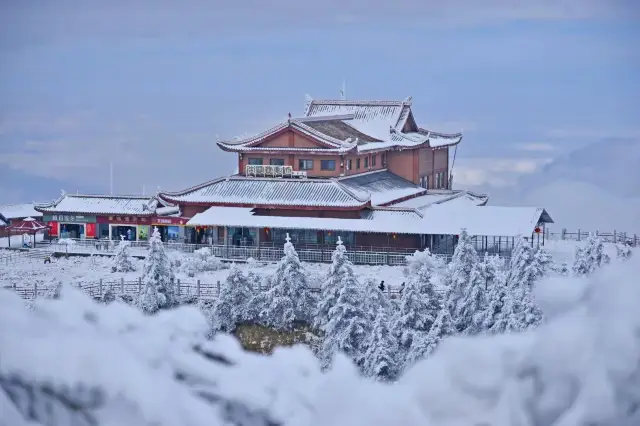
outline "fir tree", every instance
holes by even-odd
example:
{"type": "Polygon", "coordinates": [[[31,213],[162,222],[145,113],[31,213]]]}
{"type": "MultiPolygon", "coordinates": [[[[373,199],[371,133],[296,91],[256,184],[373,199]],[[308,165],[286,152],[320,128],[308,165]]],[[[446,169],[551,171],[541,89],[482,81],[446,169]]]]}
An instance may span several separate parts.
{"type": "Polygon", "coordinates": [[[278,264],[277,268],[270,280],[270,288],[265,292],[264,301],[264,307],[260,313],[261,322],[277,329],[291,329],[294,321],[309,322],[313,316],[314,300],[308,288],[307,274],[287,233],[284,249],[284,256],[278,264]]]}
{"type": "Polygon", "coordinates": [[[143,293],[139,296],[146,301],[140,301],[139,305],[147,312],[155,312],[148,310],[155,306],[161,309],[171,307],[177,304],[177,297],[178,293],[173,270],[169,259],[164,249],[158,229],[155,227],[149,242],[149,249],[144,264],[142,282],[144,286],[143,293]],[[155,297],[156,301],[150,300],[155,297]]]}
{"type": "Polygon", "coordinates": [[[461,333],[472,334],[480,333],[483,329],[484,317],[486,310],[486,286],[485,277],[481,268],[477,253],[467,232],[464,228],[461,233],[448,269],[446,279],[447,289],[449,296],[449,310],[453,316],[456,329],[461,333]]]}
{"type": "Polygon", "coordinates": [[[574,274],[580,276],[593,274],[592,273],[605,264],[609,263],[610,259],[608,255],[604,253],[604,244],[601,238],[592,234],[590,234],[583,248],[576,248],[575,258],[572,270],[574,274]]]}
{"type": "Polygon", "coordinates": [[[426,248],[424,252],[417,252],[413,255],[407,257],[408,265],[408,277],[400,299],[398,309],[393,319],[392,334],[398,341],[398,365],[403,365],[409,351],[415,340],[428,333],[437,316],[441,306],[441,298],[436,292],[431,280],[433,263],[429,252],[426,248]]]}
{"type": "Polygon", "coordinates": [[[450,313],[448,304],[443,302],[437,316],[428,333],[419,335],[418,339],[416,339],[408,352],[404,367],[405,369],[431,354],[445,337],[455,334],[457,330],[454,325],[453,320],[450,313]]]}
{"type": "MultiPolygon", "coordinates": [[[[350,262],[347,260],[340,263],[336,262],[337,270],[332,269],[333,283],[338,290],[335,302],[328,310],[327,321],[323,324],[321,329],[324,333],[324,338],[320,353],[320,358],[325,368],[329,366],[333,355],[339,351],[344,353],[361,367],[363,362],[367,333],[370,327],[366,313],[363,288],[356,279],[350,262]]],[[[340,253],[344,254],[344,247],[339,239],[336,251],[339,257],[340,253]]]]}
{"type": "Polygon", "coordinates": [[[209,320],[214,331],[232,332],[238,324],[248,319],[248,308],[253,296],[253,289],[247,278],[242,273],[238,266],[233,264],[225,281],[221,286],[220,293],[214,302],[210,313],[209,320]]]}
{"type": "Polygon", "coordinates": [[[376,318],[380,309],[385,309],[388,313],[390,306],[390,301],[386,294],[383,293],[376,284],[374,279],[368,278],[363,285],[366,299],[366,310],[372,325],[376,320],[376,318]]]}
{"type": "Polygon", "coordinates": [[[340,237],[338,237],[337,245],[332,255],[332,263],[328,274],[321,286],[317,309],[314,322],[314,326],[321,330],[327,323],[330,309],[334,306],[337,300],[342,279],[341,275],[345,273],[349,273],[353,274],[353,266],[347,257],[346,253],[346,249],[343,244],[340,237]]]}
{"type": "Polygon", "coordinates": [[[135,271],[134,266],[130,258],[128,249],[131,242],[125,240],[123,235],[121,235],[121,239],[117,248],[115,256],[113,257],[112,266],[112,272],[130,272],[135,271]]]}
{"type": "Polygon", "coordinates": [[[398,372],[397,363],[395,356],[397,349],[397,343],[391,334],[390,329],[389,317],[386,308],[379,306],[367,344],[367,349],[364,358],[363,370],[365,375],[376,379],[385,381],[393,379],[398,372]]]}
{"type": "Polygon", "coordinates": [[[616,243],[616,256],[618,260],[624,260],[622,261],[629,259],[632,253],[631,246],[627,244],[622,243],[618,243],[617,245],[616,243]]]}

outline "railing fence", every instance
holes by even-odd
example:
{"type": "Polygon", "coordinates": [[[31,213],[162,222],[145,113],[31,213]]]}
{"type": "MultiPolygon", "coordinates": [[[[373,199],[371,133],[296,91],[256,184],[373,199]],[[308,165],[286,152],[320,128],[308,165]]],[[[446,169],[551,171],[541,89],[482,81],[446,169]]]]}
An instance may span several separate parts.
{"type": "Polygon", "coordinates": [[[620,243],[629,245],[633,247],[637,247],[640,246],[640,236],[636,234],[632,234],[625,232],[615,230],[611,232],[603,232],[596,230],[595,232],[591,232],[580,229],[574,232],[567,231],[567,228],[562,228],[561,232],[552,232],[549,230],[546,235],[549,237],[562,240],[582,241],[587,239],[592,233],[606,242],[613,243],[620,243]]]}

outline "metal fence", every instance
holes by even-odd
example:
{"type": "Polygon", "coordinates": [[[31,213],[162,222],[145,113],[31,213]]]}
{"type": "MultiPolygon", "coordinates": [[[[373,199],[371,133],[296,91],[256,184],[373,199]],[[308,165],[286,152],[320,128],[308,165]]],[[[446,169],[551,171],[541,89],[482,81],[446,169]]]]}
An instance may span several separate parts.
{"type": "MultiPolygon", "coordinates": [[[[143,288],[142,279],[132,280],[125,280],[123,278],[119,280],[109,280],[87,281],[72,284],[90,296],[97,299],[101,299],[107,291],[111,291],[116,296],[120,296],[127,295],[133,297],[139,295],[143,288]]],[[[188,282],[184,282],[178,279],[177,283],[178,295],[184,298],[189,298],[209,300],[215,299],[220,293],[221,282],[219,280],[215,283],[206,283],[199,280],[188,282]]],[[[14,290],[22,297],[26,299],[45,297],[51,293],[53,286],[35,283],[28,285],[14,283],[14,284],[8,287],[14,290]]],[[[393,298],[398,296],[401,292],[401,287],[386,286],[385,293],[393,298]]],[[[255,292],[267,290],[267,287],[262,284],[254,287],[255,292]]],[[[310,287],[309,290],[314,293],[320,293],[319,287],[310,287]]]]}
{"type": "MultiPolygon", "coordinates": [[[[224,260],[245,260],[252,258],[259,261],[278,262],[284,255],[283,247],[271,245],[247,246],[170,243],[165,243],[166,250],[186,253],[190,253],[203,248],[210,250],[211,254],[224,260]]],[[[347,256],[354,264],[363,265],[404,265],[406,261],[406,256],[418,249],[396,249],[354,246],[347,248],[347,256]]],[[[36,248],[58,254],[95,254],[114,255],[118,242],[98,240],[74,240],[69,244],[56,240],[49,242],[39,243],[36,248]]],[[[316,263],[329,263],[335,247],[331,246],[311,245],[300,245],[296,250],[301,261],[316,263]]],[[[148,241],[135,241],[130,243],[130,254],[134,256],[145,256],[148,249],[148,241]]]]}
{"type": "Polygon", "coordinates": [[[554,232],[548,231],[547,235],[554,239],[580,241],[585,240],[592,234],[597,236],[606,242],[613,243],[620,243],[629,245],[633,247],[637,247],[640,246],[640,235],[615,230],[612,232],[603,232],[596,230],[595,232],[591,232],[579,229],[574,232],[571,232],[564,228],[559,232],[554,232]]]}

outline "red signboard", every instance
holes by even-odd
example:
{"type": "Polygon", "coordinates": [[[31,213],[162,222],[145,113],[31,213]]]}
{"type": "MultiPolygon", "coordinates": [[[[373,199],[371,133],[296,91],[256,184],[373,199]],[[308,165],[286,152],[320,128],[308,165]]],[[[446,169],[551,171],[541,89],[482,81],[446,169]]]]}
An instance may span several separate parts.
{"type": "Polygon", "coordinates": [[[174,226],[185,226],[189,219],[181,217],[154,217],[151,221],[151,225],[161,225],[167,226],[165,225],[174,226]]]}
{"type": "Polygon", "coordinates": [[[96,234],[96,224],[94,223],[88,223],[85,225],[86,229],[86,235],[85,233],[86,238],[95,238],[96,234]]]}
{"type": "Polygon", "coordinates": [[[58,234],[58,222],[52,221],[48,222],[47,221],[47,225],[49,226],[49,235],[52,236],[57,236],[58,234]]]}
{"type": "Polygon", "coordinates": [[[102,224],[139,225],[149,225],[151,221],[151,217],[147,216],[116,215],[109,216],[96,216],[96,222],[102,224]]]}

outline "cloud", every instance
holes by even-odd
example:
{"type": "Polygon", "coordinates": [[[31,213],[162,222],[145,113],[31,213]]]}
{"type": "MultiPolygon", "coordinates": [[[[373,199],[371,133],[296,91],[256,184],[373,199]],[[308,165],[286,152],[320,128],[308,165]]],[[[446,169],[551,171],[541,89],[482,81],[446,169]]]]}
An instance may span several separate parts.
{"type": "Polygon", "coordinates": [[[42,43],[80,37],[200,37],[225,33],[271,29],[328,25],[352,25],[366,23],[401,25],[484,25],[503,22],[527,20],[575,20],[638,17],[637,7],[621,0],[486,0],[481,2],[474,0],[450,0],[445,2],[433,0],[397,0],[393,2],[374,0],[303,2],[291,0],[248,0],[232,2],[194,0],[177,2],[172,0],[138,0],[134,2],[119,0],[98,3],[78,0],[58,0],[54,2],[38,1],[6,1],[0,3],[0,26],[4,42],[9,46],[13,43],[42,43]]]}
{"type": "Polygon", "coordinates": [[[459,187],[492,187],[501,188],[515,185],[520,176],[533,173],[545,165],[550,163],[553,159],[547,158],[467,158],[459,160],[454,167],[454,186],[459,187]]]}

